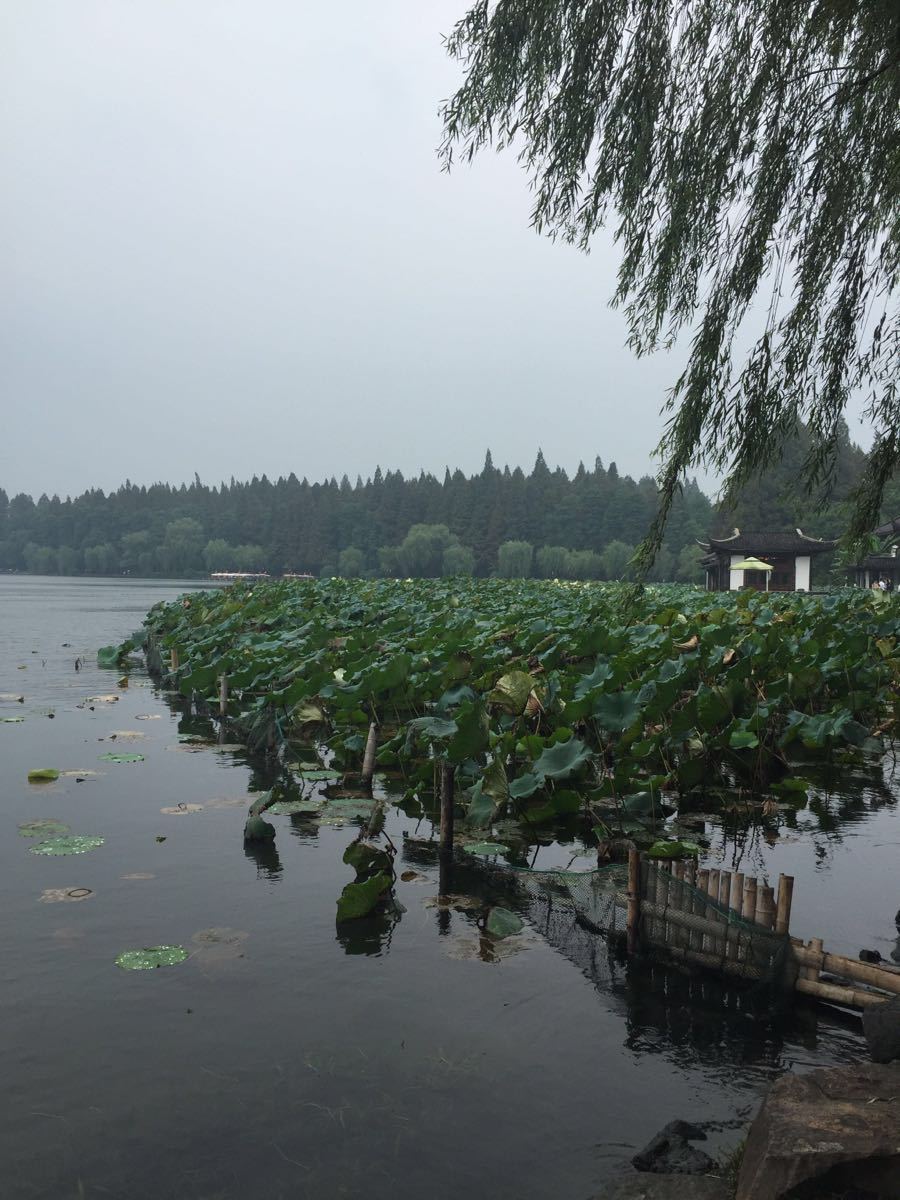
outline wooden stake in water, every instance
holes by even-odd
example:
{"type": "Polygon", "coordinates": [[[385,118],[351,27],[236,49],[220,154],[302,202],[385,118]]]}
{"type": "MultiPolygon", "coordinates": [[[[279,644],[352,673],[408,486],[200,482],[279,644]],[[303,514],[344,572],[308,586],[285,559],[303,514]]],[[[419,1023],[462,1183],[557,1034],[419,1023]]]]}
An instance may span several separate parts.
{"type": "Polygon", "coordinates": [[[441,765],[440,833],[439,853],[443,857],[452,857],[454,829],[454,768],[444,761],[441,765]]]}
{"type": "Polygon", "coordinates": [[[790,916],[794,881],[793,877],[781,874],[779,880],[775,921],[775,932],[786,936],[789,932],[790,916]]]}
{"type": "Polygon", "coordinates": [[[221,674],[219,682],[219,717],[223,720],[227,714],[228,686],[228,679],[226,674],[221,674]]]}
{"type": "Polygon", "coordinates": [[[627,947],[629,955],[635,954],[638,947],[641,897],[640,892],[640,854],[638,850],[630,849],[628,855],[627,925],[627,947]]]}

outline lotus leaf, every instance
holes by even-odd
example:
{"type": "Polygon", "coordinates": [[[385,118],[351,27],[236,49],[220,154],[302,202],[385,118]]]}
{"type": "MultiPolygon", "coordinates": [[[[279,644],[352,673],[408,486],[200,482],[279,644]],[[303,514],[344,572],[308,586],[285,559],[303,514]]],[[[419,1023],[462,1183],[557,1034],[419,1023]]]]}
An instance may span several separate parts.
{"type": "Polygon", "coordinates": [[[60,773],[59,769],[51,768],[41,768],[37,769],[33,769],[28,772],[28,781],[34,783],[48,782],[58,780],[60,773]]]}
{"type": "Polygon", "coordinates": [[[362,882],[350,883],[346,885],[337,903],[337,922],[361,918],[368,915],[376,906],[391,886],[391,876],[381,871],[362,882]]]}
{"type": "Polygon", "coordinates": [[[612,732],[622,732],[635,724],[640,714],[640,704],[636,695],[626,691],[599,696],[594,705],[594,714],[601,726],[612,732]]]}
{"type": "Polygon", "coordinates": [[[103,845],[105,841],[104,837],[92,836],[71,835],[55,837],[44,841],[30,848],[30,852],[39,855],[57,856],[72,855],[86,853],[103,845]]]}
{"type": "Polygon", "coordinates": [[[128,950],[118,955],[115,961],[118,966],[126,970],[147,970],[180,963],[188,959],[188,952],[184,947],[171,945],[160,945],[146,948],[128,950]]]}
{"type": "Polygon", "coordinates": [[[469,853],[482,856],[488,856],[498,854],[505,854],[509,852],[510,847],[500,842],[484,842],[467,845],[465,848],[469,853]]]}
{"type": "Polygon", "coordinates": [[[534,686],[534,680],[530,674],[522,671],[513,671],[500,677],[488,697],[488,702],[516,715],[520,715],[525,709],[530,694],[534,686]]]}
{"type": "Polygon", "coordinates": [[[544,750],[533,764],[533,774],[540,779],[565,779],[579,770],[592,759],[593,753],[583,741],[574,738],[564,742],[558,743],[544,750]]]}
{"type": "Polygon", "coordinates": [[[108,753],[100,756],[100,761],[106,761],[114,763],[133,763],[145,761],[145,756],[137,753],[128,753],[124,754],[108,753]]]}
{"type": "Polygon", "coordinates": [[[498,906],[493,906],[490,911],[485,923],[485,929],[487,933],[496,938],[500,939],[520,933],[523,928],[523,922],[516,914],[505,908],[498,906]]]}

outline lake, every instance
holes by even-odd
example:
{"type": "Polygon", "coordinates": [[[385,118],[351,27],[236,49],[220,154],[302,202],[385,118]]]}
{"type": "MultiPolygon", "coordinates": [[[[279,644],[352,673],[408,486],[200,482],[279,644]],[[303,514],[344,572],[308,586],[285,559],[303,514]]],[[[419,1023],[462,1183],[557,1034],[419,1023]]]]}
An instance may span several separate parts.
{"type": "MultiPolygon", "coordinates": [[[[779,1015],[710,981],[623,962],[586,931],[533,924],[500,955],[485,954],[473,912],[437,909],[437,858],[417,840],[432,835],[431,824],[393,809],[386,828],[417,878],[398,882],[399,917],[335,927],[335,900],[352,875],[340,860],[357,827],[316,826],[295,817],[271,817],[279,832],[274,847],[245,848],[241,834],[252,792],[266,787],[268,767],[239,749],[214,746],[212,727],[136,669],[121,689],[116,672],[96,668],[97,647],[124,640],[151,606],[194,586],[177,581],[0,577],[0,719],[0,747],[0,879],[4,976],[4,1198],[126,1197],[130,1200],[331,1197],[587,1197],[675,1117],[708,1124],[711,1154],[735,1145],[767,1084],[781,1072],[857,1060],[862,1045],[858,1018],[801,1004],[779,1015]],[[56,857],[33,854],[18,825],[52,818],[105,843],[88,854],[56,857]],[[161,943],[185,946],[186,962],[154,971],[124,971],[115,964],[122,951],[161,943]],[[27,771],[42,766],[66,772],[56,783],[28,784],[27,771]],[[104,761],[109,754],[142,754],[139,762],[104,761]]],[[[843,953],[894,949],[900,825],[892,761],[827,780],[769,842],[739,819],[695,819],[710,840],[709,863],[796,875],[793,931],[843,953]]],[[[540,851],[539,866],[568,863],[573,848],[556,844],[540,851]]],[[[462,869],[454,889],[468,894],[493,884],[462,869]]]]}

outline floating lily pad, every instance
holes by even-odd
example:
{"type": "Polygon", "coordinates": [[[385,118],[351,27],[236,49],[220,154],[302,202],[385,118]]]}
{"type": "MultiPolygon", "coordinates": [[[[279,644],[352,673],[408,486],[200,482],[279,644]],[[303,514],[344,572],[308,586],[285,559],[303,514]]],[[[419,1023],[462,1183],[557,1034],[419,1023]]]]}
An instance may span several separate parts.
{"type": "Polygon", "coordinates": [[[86,698],[86,703],[114,703],[119,701],[120,697],[116,694],[108,694],[104,695],[99,695],[86,698]]]}
{"type": "Polygon", "coordinates": [[[484,842],[466,846],[465,848],[469,853],[478,855],[487,856],[497,854],[504,854],[509,852],[510,847],[502,843],[484,842]]]}
{"type": "Polygon", "coordinates": [[[316,782],[338,780],[342,778],[342,773],[331,769],[324,768],[320,769],[302,769],[300,773],[303,779],[310,782],[316,782]]]}
{"type": "Polygon", "coordinates": [[[29,782],[36,783],[55,781],[60,777],[60,770],[53,768],[30,769],[27,777],[29,782]]]}
{"type": "Polygon", "coordinates": [[[145,756],[140,754],[124,754],[108,753],[100,756],[100,760],[116,763],[131,763],[140,762],[145,760],[145,756]]]}
{"type": "Polygon", "coordinates": [[[156,720],[161,719],[161,714],[137,714],[135,717],[136,720],[156,720]]]}
{"type": "Polygon", "coordinates": [[[72,902],[79,902],[95,895],[91,889],[83,887],[74,887],[72,888],[63,888],[45,889],[39,899],[41,903],[72,902]]]}
{"type": "Polygon", "coordinates": [[[159,812],[166,815],[186,815],[202,811],[204,805],[189,803],[179,803],[179,805],[162,807],[159,812]]]}
{"type": "Polygon", "coordinates": [[[0,723],[22,723],[25,719],[22,717],[16,716],[14,717],[4,717],[0,718],[0,723]]]}
{"type": "Polygon", "coordinates": [[[273,814],[280,815],[309,814],[315,814],[321,811],[323,807],[323,800],[314,798],[309,799],[280,801],[271,806],[267,811],[273,814]]]}
{"type": "Polygon", "coordinates": [[[97,836],[91,836],[72,835],[52,838],[42,842],[30,848],[31,853],[43,855],[58,856],[79,854],[86,853],[104,844],[105,838],[97,836]]]}
{"type": "Polygon", "coordinates": [[[118,956],[115,961],[118,966],[127,970],[147,970],[170,965],[175,965],[184,961],[188,956],[187,950],[180,946],[163,945],[125,951],[118,956]]]}
{"type": "Polygon", "coordinates": [[[481,910],[484,906],[484,901],[479,897],[462,894],[446,894],[429,898],[425,902],[425,906],[429,908],[437,908],[443,911],[447,911],[451,909],[462,912],[481,910]]]}
{"type": "Polygon", "coordinates": [[[69,826],[55,819],[40,819],[18,825],[19,836],[28,837],[38,837],[44,839],[66,834],[71,830],[69,826]]]}

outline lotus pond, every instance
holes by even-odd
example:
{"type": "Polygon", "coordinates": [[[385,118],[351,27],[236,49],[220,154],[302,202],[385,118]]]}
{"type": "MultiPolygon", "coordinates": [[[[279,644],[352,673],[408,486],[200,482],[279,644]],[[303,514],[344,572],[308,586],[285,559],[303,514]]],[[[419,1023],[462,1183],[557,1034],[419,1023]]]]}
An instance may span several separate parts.
{"type": "Polygon", "coordinates": [[[0,718],[4,783],[0,942],[6,967],[4,1196],[259,1197],[495,1194],[588,1196],[673,1116],[707,1123],[713,1153],[727,1151],[774,1074],[855,1059],[860,1045],[857,1020],[803,1006],[777,1015],[709,980],[622,961],[592,934],[538,912],[498,865],[590,867],[621,833],[648,845],[693,842],[705,863],[797,877],[793,928],[842,952],[894,949],[898,810],[892,749],[898,611],[873,596],[725,598],[661,588],[637,597],[614,589],[536,584],[286,583],[214,593],[133,581],[1,579],[0,718]],[[385,831],[370,842],[397,848],[390,897],[363,918],[336,923],[337,901],[355,873],[349,852],[378,807],[385,831]],[[448,901],[438,899],[434,775],[442,759],[455,769],[461,851],[448,901]],[[140,666],[95,667],[97,648],[126,641],[159,598],[149,622],[167,679],[158,687],[140,666]],[[370,721],[379,731],[374,798],[360,794],[357,780],[370,721]],[[244,843],[247,809],[263,797],[275,839],[244,843]],[[203,714],[224,672],[230,681],[226,729],[203,714]],[[30,853],[56,841],[83,851],[30,853]]]}

